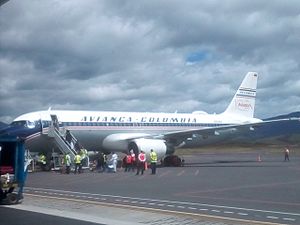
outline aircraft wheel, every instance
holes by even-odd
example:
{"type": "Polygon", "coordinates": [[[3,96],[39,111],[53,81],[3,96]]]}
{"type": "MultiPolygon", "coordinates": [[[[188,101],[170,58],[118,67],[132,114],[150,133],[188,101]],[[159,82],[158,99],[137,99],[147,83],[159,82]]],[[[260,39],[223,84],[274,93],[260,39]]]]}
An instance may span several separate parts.
{"type": "Polygon", "coordinates": [[[166,156],[164,159],[163,164],[165,166],[174,167],[178,167],[182,166],[182,162],[181,158],[176,155],[168,155],[170,156],[166,156]]]}
{"type": "Polygon", "coordinates": [[[8,193],[6,198],[5,201],[6,203],[10,205],[15,204],[19,203],[18,202],[18,195],[15,193],[8,193]]]}

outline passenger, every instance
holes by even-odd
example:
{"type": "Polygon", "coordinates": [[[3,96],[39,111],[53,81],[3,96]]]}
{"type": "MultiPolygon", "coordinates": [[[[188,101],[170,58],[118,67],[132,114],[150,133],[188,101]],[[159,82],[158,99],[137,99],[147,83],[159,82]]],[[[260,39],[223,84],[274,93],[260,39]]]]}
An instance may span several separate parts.
{"type": "Polygon", "coordinates": [[[107,155],[105,154],[103,154],[103,163],[104,161],[103,166],[103,172],[105,172],[107,167],[107,155]]]}
{"type": "Polygon", "coordinates": [[[125,155],[125,172],[129,172],[131,168],[132,164],[132,158],[130,153],[127,153],[126,157],[125,155]]]}
{"type": "Polygon", "coordinates": [[[113,151],[111,160],[112,162],[113,168],[113,172],[116,173],[117,171],[117,165],[118,155],[114,152],[113,151]]]}
{"type": "Polygon", "coordinates": [[[125,169],[124,172],[127,172],[127,168],[126,170],[127,166],[127,162],[126,161],[127,155],[125,155],[122,160],[122,164],[121,167],[125,169]]]}
{"type": "Polygon", "coordinates": [[[138,156],[137,172],[136,175],[139,175],[140,171],[142,176],[143,175],[145,168],[146,156],[144,152],[142,151],[141,151],[138,156]]]}
{"type": "Polygon", "coordinates": [[[91,165],[88,167],[90,167],[90,171],[95,172],[93,171],[98,171],[98,164],[97,160],[93,160],[93,162],[89,164],[91,165]]]}
{"type": "Polygon", "coordinates": [[[102,152],[100,153],[99,154],[97,162],[97,171],[99,172],[103,172],[105,171],[104,164],[104,155],[102,152]]]}
{"type": "Polygon", "coordinates": [[[81,158],[80,154],[77,153],[75,156],[74,160],[75,164],[75,168],[74,173],[75,175],[78,171],[78,173],[81,173],[81,158]]]}
{"type": "Polygon", "coordinates": [[[131,169],[134,173],[136,166],[136,156],[133,150],[130,150],[131,158],[131,169]]]}
{"type": "Polygon", "coordinates": [[[150,155],[151,165],[152,173],[151,173],[152,175],[156,174],[157,157],[157,153],[152,150],[154,149],[151,149],[150,155]]]}
{"type": "Polygon", "coordinates": [[[285,147],[284,155],[285,157],[284,161],[289,161],[289,152],[290,152],[288,147],[285,147]]]}
{"type": "Polygon", "coordinates": [[[65,138],[68,143],[71,144],[72,142],[72,136],[69,130],[66,130],[66,134],[65,138]]]}

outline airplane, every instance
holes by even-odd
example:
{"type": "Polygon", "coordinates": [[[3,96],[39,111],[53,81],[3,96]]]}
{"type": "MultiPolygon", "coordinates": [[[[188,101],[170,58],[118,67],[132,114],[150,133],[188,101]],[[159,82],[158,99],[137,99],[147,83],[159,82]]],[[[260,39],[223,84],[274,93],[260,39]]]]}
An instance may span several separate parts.
{"type": "Polygon", "coordinates": [[[255,132],[261,127],[276,123],[289,122],[292,119],[284,119],[264,121],[254,117],[255,102],[258,76],[257,72],[248,72],[225,111],[219,114],[209,114],[202,111],[196,111],[192,113],[163,113],[139,112],[86,111],[56,110],[49,109],[44,111],[37,111],[24,114],[18,117],[10,124],[8,128],[1,130],[0,134],[8,134],[15,135],[26,138],[26,147],[31,151],[35,152],[57,150],[57,146],[47,134],[54,122],[60,128],[70,131],[84,147],[90,151],[114,152],[125,152],[132,149],[137,154],[142,150],[149,156],[151,148],[156,151],[159,159],[161,159],[167,155],[173,155],[176,149],[184,147],[194,147],[198,146],[202,143],[208,144],[220,140],[233,139],[241,133],[247,134],[255,132]]]}

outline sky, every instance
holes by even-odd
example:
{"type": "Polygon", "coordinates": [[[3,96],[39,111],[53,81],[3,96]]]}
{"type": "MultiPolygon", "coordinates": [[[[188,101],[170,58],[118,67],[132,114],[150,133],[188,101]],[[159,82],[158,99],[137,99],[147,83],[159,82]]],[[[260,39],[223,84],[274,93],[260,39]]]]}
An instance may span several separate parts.
{"type": "Polygon", "coordinates": [[[33,111],[53,109],[112,111],[161,112],[183,112],[204,111],[208,113],[221,113],[226,109],[241,82],[248,71],[258,72],[259,76],[255,114],[256,118],[267,118],[300,110],[300,1],[227,0],[222,1],[176,0],[63,0],[11,0],[0,7],[0,121],[8,123],[21,114],[33,111]]]}

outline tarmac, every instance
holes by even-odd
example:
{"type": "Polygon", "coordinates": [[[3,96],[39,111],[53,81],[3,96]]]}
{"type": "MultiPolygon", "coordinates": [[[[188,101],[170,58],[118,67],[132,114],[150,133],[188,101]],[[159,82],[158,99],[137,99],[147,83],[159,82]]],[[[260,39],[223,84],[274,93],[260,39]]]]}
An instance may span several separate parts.
{"type": "Polygon", "coordinates": [[[289,162],[284,162],[283,154],[261,152],[204,153],[200,154],[184,155],[185,167],[158,167],[156,175],[150,175],[150,170],[146,171],[144,175],[137,175],[133,172],[126,172],[122,169],[115,173],[85,172],[81,174],[62,174],[55,172],[44,172],[30,173],[27,178],[23,204],[8,206],[0,206],[0,224],[34,224],[31,220],[38,221],[43,218],[43,224],[148,224],[154,225],[159,224],[175,225],[180,224],[296,224],[300,224],[300,156],[291,154],[289,162]]]}

